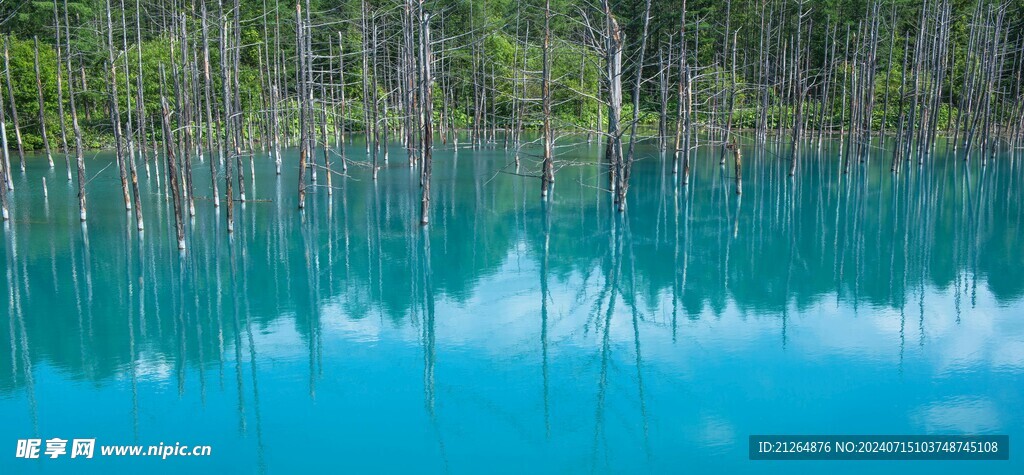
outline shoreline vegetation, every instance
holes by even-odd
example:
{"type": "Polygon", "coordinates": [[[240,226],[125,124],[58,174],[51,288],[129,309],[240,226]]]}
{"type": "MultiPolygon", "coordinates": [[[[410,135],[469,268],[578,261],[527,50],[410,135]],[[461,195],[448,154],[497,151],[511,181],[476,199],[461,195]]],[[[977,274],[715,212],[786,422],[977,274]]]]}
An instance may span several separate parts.
{"type": "Polygon", "coordinates": [[[874,150],[884,147],[892,174],[913,165],[926,166],[944,136],[946,153],[984,166],[999,153],[1024,150],[1024,4],[1018,0],[870,0],[835,4],[819,0],[765,0],[760,2],[672,0],[619,1],[537,0],[522,2],[394,0],[296,1],[262,0],[57,0],[4,2],[0,10],[3,73],[0,77],[0,184],[0,208],[8,221],[15,174],[25,172],[26,151],[40,151],[51,168],[65,167],[67,181],[75,183],[81,222],[88,218],[86,150],[108,147],[114,152],[124,205],[141,233],[145,226],[138,180],[154,176],[173,205],[178,248],[185,251],[187,218],[197,213],[196,190],[209,191],[213,208],[226,207],[227,232],[234,231],[236,201],[246,202],[246,173],[257,159],[273,159],[278,175],[283,167],[298,167],[298,208],[304,208],[309,187],[323,187],[328,194],[349,177],[349,166],[365,167],[374,181],[389,158],[389,145],[400,145],[420,180],[420,225],[430,223],[433,148],[459,146],[459,130],[466,133],[469,148],[504,148],[514,159],[515,174],[539,179],[541,200],[548,200],[560,165],[555,140],[571,135],[602,143],[600,166],[609,196],[619,211],[625,211],[632,169],[641,142],[655,143],[681,187],[689,184],[693,151],[704,146],[724,166],[731,161],[737,195],[742,191],[743,147],[775,147],[795,178],[804,149],[820,148],[826,137],[837,137],[841,173],[849,173],[874,150]],[[365,157],[348,157],[345,150],[356,135],[365,137],[365,157]],[[210,183],[194,183],[193,166],[209,166],[210,183]],[[284,161],[282,148],[297,147],[299,160],[284,161]]]}

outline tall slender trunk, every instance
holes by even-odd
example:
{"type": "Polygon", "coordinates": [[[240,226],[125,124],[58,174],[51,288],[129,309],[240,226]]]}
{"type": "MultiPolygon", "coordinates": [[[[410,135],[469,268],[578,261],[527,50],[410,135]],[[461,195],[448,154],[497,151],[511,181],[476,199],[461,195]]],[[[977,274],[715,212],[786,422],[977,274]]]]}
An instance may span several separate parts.
{"type": "MultiPolygon", "coordinates": [[[[68,84],[69,98],[73,130],[75,137],[76,160],[80,219],[84,223],[87,217],[85,181],[86,182],[82,137],[81,130],[79,125],[74,87],[74,81],[69,78],[68,84]]],[[[70,26],[67,4],[67,0],[64,0],[64,14],[65,38],[68,54],[66,58],[67,62],[67,68],[70,75],[73,70],[71,66],[70,35],[70,26]]]]}
{"type": "MultiPolygon", "coordinates": [[[[673,159],[672,174],[678,174],[681,161],[685,169],[687,164],[685,159],[688,155],[689,150],[683,148],[689,146],[684,141],[684,134],[688,137],[688,109],[686,105],[689,94],[689,81],[688,74],[687,53],[685,37],[686,23],[687,1],[683,0],[681,9],[679,35],[679,57],[678,61],[679,77],[677,88],[677,102],[675,140],[673,159]]],[[[684,185],[687,177],[684,173],[684,185]]]]}
{"type": "Polygon", "coordinates": [[[299,76],[298,82],[299,96],[299,128],[300,138],[298,188],[299,209],[304,209],[306,189],[305,175],[306,163],[308,157],[307,140],[308,128],[305,103],[307,82],[305,78],[306,69],[305,65],[306,57],[304,50],[305,46],[302,9],[301,3],[296,1],[296,31],[297,53],[297,69],[299,76]]]}
{"type": "Polygon", "coordinates": [[[420,22],[420,38],[421,92],[420,96],[422,103],[421,109],[423,114],[422,152],[421,180],[422,184],[421,211],[421,226],[429,223],[429,213],[433,138],[433,101],[432,52],[430,23],[431,15],[424,11],[424,0],[419,0],[418,7],[420,22]]]}
{"type": "Polygon", "coordinates": [[[792,139],[792,144],[788,176],[795,176],[799,159],[799,150],[802,137],[803,113],[803,102],[805,91],[802,72],[800,68],[800,56],[802,41],[802,23],[804,2],[800,0],[798,4],[796,44],[794,48],[794,59],[793,63],[796,80],[796,102],[793,120],[792,139]]]}
{"type": "Polygon", "coordinates": [[[49,141],[47,133],[45,113],[45,102],[43,94],[40,70],[39,55],[39,47],[38,36],[33,36],[34,52],[34,68],[36,81],[38,102],[39,103],[38,112],[38,118],[40,126],[41,135],[49,167],[52,169],[54,165],[49,141]]]}
{"type": "Polygon", "coordinates": [[[105,0],[106,16],[107,49],[108,55],[106,67],[110,74],[108,90],[108,96],[112,126],[114,137],[115,155],[119,170],[124,202],[126,211],[132,209],[132,200],[128,185],[128,172],[123,154],[122,137],[122,128],[118,100],[117,77],[117,65],[115,59],[113,37],[113,27],[110,0],[105,0]]]}
{"type": "Polygon", "coordinates": [[[628,151],[623,164],[620,176],[620,184],[617,188],[619,195],[617,199],[620,211],[624,211],[626,195],[628,190],[632,165],[635,159],[636,141],[640,107],[640,91],[643,81],[643,72],[650,19],[651,0],[646,0],[644,11],[643,28],[638,53],[638,58],[635,67],[635,75],[632,94],[633,108],[628,151]]]}
{"type": "Polygon", "coordinates": [[[223,159],[225,170],[224,182],[225,181],[227,211],[226,216],[228,234],[234,231],[234,215],[233,180],[232,161],[235,157],[227,156],[232,153],[237,155],[238,145],[229,147],[230,143],[234,142],[235,135],[231,132],[233,128],[230,71],[228,64],[228,23],[223,11],[223,0],[218,0],[218,18],[221,23],[220,28],[220,39],[219,37],[222,92],[222,101],[221,106],[223,121],[223,133],[221,149],[225,150],[223,159]]]}
{"type": "Polygon", "coordinates": [[[14,95],[13,84],[9,59],[9,46],[11,39],[9,34],[4,42],[4,65],[6,73],[8,95],[10,106],[12,122],[15,132],[16,142],[18,149],[21,171],[25,172],[25,162],[24,149],[16,103],[14,95]]]}
{"type": "MultiPolygon", "coordinates": [[[[214,132],[214,121],[212,111],[212,92],[213,82],[211,76],[211,70],[209,48],[209,42],[206,0],[201,0],[201,29],[203,49],[203,69],[205,108],[207,132],[207,145],[210,155],[209,163],[211,179],[211,191],[214,207],[218,208],[220,204],[218,185],[218,168],[223,160],[223,152],[220,148],[215,152],[213,143],[216,136],[214,132]]],[[[280,160],[278,156],[277,161],[279,168],[280,160]]]]}
{"type": "Polygon", "coordinates": [[[3,220],[9,219],[7,199],[8,193],[14,189],[12,180],[10,176],[10,164],[6,125],[6,116],[5,111],[6,107],[3,90],[0,87],[0,156],[0,170],[2,170],[0,177],[0,199],[2,199],[3,213],[3,220]]]}
{"type": "Polygon", "coordinates": [[[181,194],[179,188],[177,169],[175,162],[174,151],[172,144],[172,132],[170,126],[170,113],[166,97],[161,94],[162,119],[168,180],[171,192],[175,218],[175,226],[178,250],[185,251],[184,225],[183,223],[181,194]]]}
{"type": "MultiPolygon", "coordinates": [[[[138,183],[138,177],[132,141],[131,102],[131,95],[128,91],[129,83],[129,73],[127,58],[127,41],[126,37],[127,33],[126,23],[124,15],[124,4],[122,0],[121,8],[123,35],[125,74],[126,97],[128,98],[128,122],[126,134],[125,136],[128,144],[127,151],[127,166],[131,182],[137,228],[138,231],[144,231],[144,222],[141,204],[141,195],[138,183]]],[[[115,74],[112,78],[115,106],[117,106],[118,97],[116,88],[117,78],[115,74]]],[[[118,115],[120,107],[116,107],[118,115]]]]}
{"type": "Polygon", "coordinates": [[[68,181],[72,181],[72,177],[68,146],[64,104],[63,81],[64,71],[62,57],[61,23],[59,18],[57,0],[53,0],[54,25],[56,42],[55,40],[57,76],[56,78],[58,98],[57,99],[58,113],[61,135],[61,149],[63,154],[66,167],[66,176],[68,181]]]}
{"type": "Polygon", "coordinates": [[[607,141],[605,153],[609,168],[609,182],[614,201],[621,209],[622,204],[618,203],[619,194],[617,189],[619,185],[623,165],[621,141],[621,114],[622,100],[621,77],[621,51],[624,41],[622,32],[612,13],[609,0],[604,0],[602,6],[605,19],[604,47],[606,81],[608,85],[608,96],[607,141]]]}
{"type": "Polygon", "coordinates": [[[234,102],[233,111],[234,122],[233,126],[237,177],[239,189],[239,199],[244,203],[246,199],[246,191],[243,168],[242,155],[242,129],[244,114],[240,97],[241,92],[240,77],[240,55],[242,46],[240,21],[241,13],[240,0],[233,0],[233,73],[231,77],[233,81],[234,102]]]}
{"type": "Polygon", "coordinates": [[[343,171],[347,171],[347,162],[345,146],[346,116],[346,88],[344,58],[344,44],[342,32],[338,31],[339,51],[340,104],[340,116],[336,119],[339,129],[339,150],[341,157],[343,171]]]}
{"type": "MultiPolygon", "coordinates": [[[[144,98],[143,75],[143,60],[141,30],[141,0],[136,0],[136,39],[137,61],[136,90],[136,98],[137,118],[139,125],[138,135],[140,140],[139,155],[145,165],[148,177],[149,164],[146,154],[148,146],[146,124],[147,122],[144,98]]],[[[203,2],[205,7],[205,0],[203,2]]]]}
{"type": "Polygon", "coordinates": [[[544,19],[544,34],[542,54],[542,84],[541,88],[542,100],[543,155],[541,185],[541,194],[542,200],[548,197],[554,178],[552,150],[551,105],[551,45],[551,34],[550,27],[551,11],[550,0],[545,0],[544,19]]]}

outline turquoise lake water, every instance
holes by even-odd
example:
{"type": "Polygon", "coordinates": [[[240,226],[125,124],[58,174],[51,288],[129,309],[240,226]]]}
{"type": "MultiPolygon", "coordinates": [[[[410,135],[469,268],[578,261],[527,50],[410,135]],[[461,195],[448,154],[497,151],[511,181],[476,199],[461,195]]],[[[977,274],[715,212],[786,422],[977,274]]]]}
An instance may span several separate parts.
{"type": "MultiPolygon", "coordinates": [[[[324,186],[311,188],[305,212],[297,210],[295,151],[289,151],[280,177],[265,152],[254,156],[254,181],[246,159],[247,199],[258,200],[237,206],[235,233],[226,233],[224,205],[216,212],[209,198],[209,165],[195,161],[196,215],[186,228],[187,252],[178,254],[164,174],[140,169],[146,229],[141,239],[123,206],[116,167],[107,152],[87,156],[89,222],[79,224],[75,185],[66,181],[60,154],[54,171],[32,156],[26,173],[14,171],[13,220],[3,229],[0,333],[0,473],[951,473],[1020,474],[1024,469],[1024,175],[1021,160],[999,155],[985,167],[940,153],[894,177],[884,149],[843,175],[834,143],[807,149],[795,178],[788,177],[787,150],[744,148],[743,195],[735,195],[732,161],[720,168],[717,148],[699,150],[688,187],[675,181],[659,152],[645,146],[634,170],[626,214],[615,212],[596,162],[601,146],[563,140],[552,199],[541,203],[538,179],[517,175],[500,141],[477,150],[440,144],[435,152],[431,225],[419,227],[419,179],[396,146],[374,184],[367,167],[354,163],[329,196],[324,186]],[[747,460],[750,434],[1010,434],[1009,462],[772,462],[747,460]],[[18,438],[95,438],[97,445],[209,444],[212,456],[183,458],[111,457],[15,459],[18,438]]],[[[526,149],[521,174],[536,173],[536,150],[526,149]]],[[[347,149],[350,160],[366,161],[358,142],[347,149]]]]}

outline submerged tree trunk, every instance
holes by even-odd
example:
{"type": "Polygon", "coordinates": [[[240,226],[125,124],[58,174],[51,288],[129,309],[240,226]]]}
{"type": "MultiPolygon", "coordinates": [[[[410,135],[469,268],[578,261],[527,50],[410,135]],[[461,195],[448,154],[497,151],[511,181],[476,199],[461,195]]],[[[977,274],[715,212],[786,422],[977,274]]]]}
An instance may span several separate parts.
{"type": "Polygon", "coordinates": [[[420,37],[421,95],[423,119],[421,181],[422,185],[421,210],[420,225],[427,225],[429,221],[429,214],[433,136],[433,99],[432,88],[433,84],[432,69],[432,50],[430,30],[430,24],[431,14],[424,11],[424,0],[420,0],[418,6],[420,21],[420,37]]]}
{"type": "Polygon", "coordinates": [[[65,157],[65,168],[68,174],[68,181],[71,181],[71,160],[68,155],[68,128],[65,124],[65,110],[63,110],[63,62],[60,58],[60,19],[57,15],[57,1],[53,0],[53,28],[56,39],[54,46],[56,48],[57,84],[57,114],[60,124],[60,149],[65,157]]]}
{"type": "Polygon", "coordinates": [[[240,96],[241,87],[240,82],[240,55],[242,46],[240,21],[241,13],[240,0],[234,0],[233,5],[233,73],[231,77],[233,82],[233,95],[234,140],[234,146],[238,184],[239,199],[244,205],[246,194],[242,157],[242,123],[244,116],[240,96]]]}
{"type": "Polygon", "coordinates": [[[681,10],[679,36],[679,58],[678,62],[679,76],[677,87],[677,103],[675,141],[673,159],[672,174],[678,174],[681,160],[684,170],[683,184],[688,183],[688,143],[684,143],[684,136],[689,137],[689,109],[687,105],[689,100],[689,84],[687,54],[685,36],[687,1],[683,0],[681,10]]]}
{"type": "Polygon", "coordinates": [[[25,163],[24,148],[17,110],[16,101],[14,94],[13,83],[9,58],[9,44],[11,41],[9,34],[4,42],[4,59],[7,82],[8,97],[10,102],[11,116],[13,125],[15,132],[16,142],[18,149],[21,171],[25,172],[25,163]]]}
{"type": "Polygon", "coordinates": [[[209,164],[211,177],[211,195],[215,209],[220,206],[220,202],[218,186],[218,167],[223,160],[223,151],[219,148],[215,153],[213,142],[215,137],[214,130],[214,121],[212,111],[212,90],[213,84],[211,73],[206,0],[201,2],[201,29],[203,48],[203,71],[206,122],[207,130],[207,147],[210,154],[209,164]]]}
{"type": "Polygon", "coordinates": [[[128,185],[128,172],[123,154],[122,139],[122,127],[119,110],[117,82],[117,67],[115,58],[113,38],[113,27],[110,0],[106,0],[105,5],[106,10],[107,42],[107,48],[108,54],[106,68],[110,73],[109,86],[108,85],[109,95],[110,118],[114,137],[115,155],[119,170],[125,209],[130,211],[132,207],[132,200],[128,185]]]}
{"type": "Polygon", "coordinates": [[[2,213],[2,220],[7,221],[9,217],[8,193],[12,188],[9,187],[10,180],[9,173],[10,164],[8,154],[8,148],[5,119],[5,103],[3,91],[0,88],[0,148],[0,156],[0,189],[0,213],[2,213]]]}
{"type": "Polygon", "coordinates": [[[739,146],[733,141],[726,146],[734,153],[734,164],[735,184],[736,194],[738,195],[742,194],[742,154],[739,146]]]}
{"type": "Polygon", "coordinates": [[[606,81],[608,85],[608,93],[607,144],[605,153],[610,172],[609,180],[614,202],[621,212],[624,208],[622,200],[621,183],[624,169],[621,141],[622,86],[621,82],[622,70],[622,47],[624,43],[623,34],[612,13],[609,0],[603,0],[603,7],[605,18],[605,57],[606,81]]]}
{"type": "Polygon", "coordinates": [[[796,102],[793,121],[792,136],[792,145],[789,170],[788,174],[792,177],[796,174],[797,167],[800,155],[799,149],[802,139],[803,115],[803,101],[805,93],[803,74],[801,70],[801,65],[800,56],[802,41],[802,24],[804,0],[798,0],[798,7],[796,44],[794,50],[794,59],[793,63],[796,79],[796,102]]]}
{"type": "MultiPolygon", "coordinates": [[[[6,120],[6,103],[4,96],[3,88],[0,88],[0,156],[0,162],[0,166],[4,171],[0,185],[0,194],[3,194],[5,201],[7,196],[7,192],[14,190],[13,180],[10,175],[10,164],[9,149],[7,137],[6,120]]],[[[6,210],[6,200],[3,208],[6,210]]]]}
{"type": "Polygon", "coordinates": [[[184,228],[182,210],[181,194],[179,188],[177,169],[175,162],[174,151],[172,144],[172,132],[170,126],[170,113],[167,101],[165,96],[161,95],[162,118],[168,180],[171,192],[175,217],[175,225],[178,250],[185,251],[184,228]]]}
{"type": "Polygon", "coordinates": [[[223,129],[222,144],[219,149],[225,150],[223,158],[225,170],[224,178],[225,186],[227,211],[226,216],[228,233],[232,233],[234,228],[234,207],[232,162],[234,157],[229,154],[237,154],[237,144],[229,147],[234,141],[236,136],[232,132],[233,128],[230,71],[228,66],[227,55],[229,38],[228,33],[228,25],[223,12],[223,0],[218,0],[218,18],[221,23],[219,40],[222,91],[222,101],[221,105],[223,129]]]}
{"type": "MultiPolygon", "coordinates": [[[[0,187],[0,220],[7,222],[10,218],[10,215],[8,201],[8,191],[5,186],[0,187]]],[[[7,168],[4,163],[0,160],[0,183],[7,183],[7,168]]],[[[2,146],[7,147],[6,138],[3,138],[0,142],[2,142],[2,146]]],[[[4,127],[0,127],[0,133],[5,133],[4,127]]],[[[0,99],[0,107],[3,107],[3,101],[0,99]]]]}
{"type": "MultiPolygon", "coordinates": [[[[136,36],[137,64],[136,89],[136,98],[137,118],[139,125],[139,129],[138,133],[140,141],[139,150],[139,157],[142,161],[145,167],[148,177],[149,167],[146,151],[148,147],[147,139],[146,118],[146,111],[144,99],[143,76],[143,61],[141,27],[141,0],[136,0],[136,36]]],[[[203,4],[205,8],[205,0],[203,4]]]]}
{"type": "Polygon", "coordinates": [[[298,186],[298,207],[302,210],[305,206],[305,197],[306,191],[305,172],[308,155],[308,118],[306,112],[305,102],[307,97],[306,89],[308,85],[305,75],[306,71],[306,56],[304,51],[305,45],[301,3],[296,2],[296,21],[297,63],[299,78],[298,82],[300,102],[299,107],[299,124],[300,140],[298,186]]]}
{"type": "Polygon", "coordinates": [[[47,132],[45,114],[45,102],[43,94],[39,60],[39,46],[38,37],[33,37],[34,49],[34,66],[39,105],[38,116],[40,127],[41,135],[49,167],[52,169],[54,165],[47,132]]]}
{"type": "Polygon", "coordinates": [[[651,0],[646,0],[645,4],[642,34],[638,52],[638,57],[635,67],[636,71],[632,97],[633,108],[628,151],[623,164],[620,179],[621,183],[617,189],[619,194],[617,198],[620,211],[624,210],[626,196],[628,189],[632,165],[635,159],[635,154],[640,106],[640,91],[643,80],[643,72],[650,18],[651,0]]]}
{"type": "Polygon", "coordinates": [[[336,123],[338,127],[339,148],[342,164],[342,171],[345,172],[348,168],[345,146],[346,118],[346,91],[345,74],[344,51],[344,43],[341,31],[338,32],[339,50],[339,64],[340,90],[340,116],[336,118],[336,123]]]}
{"type": "Polygon", "coordinates": [[[550,0],[546,0],[544,14],[544,34],[542,56],[542,82],[541,91],[542,95],[543,147],[543,155],[541,185],[541,199],[547,199],[554,179],[552,148],[551,109],[551,55],[550,46],[551,38],[550,23],[551,15],[550,0]]]}
{"type": "MultiPolygon", "coordinates": [[[[69,98],[73,130],[75,137],[76,160],[77,174],[80,221],[85,222],[87,217],[85,184],[86,180],[82,136],[78,118],[74,87],[74,81],[69,78],[68,84],[69,98]]],[[[72,70],[71,64],[70,37],[70,24],[68,16],[67,0],[64,0],[64,12],[65,40],[68,46],[67,68],[70,75],[72,70]]]]}

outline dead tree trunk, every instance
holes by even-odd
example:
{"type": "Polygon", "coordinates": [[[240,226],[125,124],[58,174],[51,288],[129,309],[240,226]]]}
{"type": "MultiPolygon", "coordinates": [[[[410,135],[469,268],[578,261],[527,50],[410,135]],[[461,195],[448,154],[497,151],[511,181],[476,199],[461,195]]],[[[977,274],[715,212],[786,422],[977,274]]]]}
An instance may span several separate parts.
{"type": "Polygon", "coordinates": [[[550,0],[546,0],[544,14],[544,34],[542,54],[542,101],[543,155],[541,185],[541,200],[547,200],[554,178],[552,150],[551,105],[551,53],[550,49],[551,37],[550,25],[551,13],[550,0]]]}
{"type": "Polygon", "coordinates": [[[225,181],[227,211],[226,215],[227,223],[227,232],[232,234],[234,225],[233,214],[234,206],[232,161],[234,157],[229,156],[232,150],[237,150],[237,145],[229,147],[235,136],[232,132],[232,109],[230,71],[228,64],[228,23],[224,16],[222,0],[218,0],[218,18],[221,23],[219,43],[222,86],[222,103],[221,103],[223,130],[222,144],[220,149],[225,151],[222,158],[224,162],[225,170],[224,182],[225,181]]]}
{"type": "Polygon", "coordinates": [[[303,20],[301,2],[296,2],[296,31],[297,53],[297,66],[300,77],[298,81],[299,95],[299,126],[300,138],[298,188],[298,209],[303,209],[305,205],[305,198],[306,190],[305,175],[306,163],[308,155],[308,128],[305,103],[307,96],[306,90],[308,84],[305,78],[306,71],[305,60],[306,62],[303,20]]]}
{"type": "Polygon", "coordinates": [[[620,200],[622,196],[620,189],[623,170],[623,162],[621,140],[622,133],[621,126],[622,90],[621,83],[623,34],[612,13],[609,0],[603,0],[603,7],[605,18],[605,57],[606,79],[608,86],[608,102],[607,143],[605,155],[609,165],[611,190],[613,195],[613,201],[618,207],[620,211],[624,209],[624,204],[620,200]]]}
{"type": "Polygon", "coordinates": [[[106,67],[110,74],[108,90],[109,94],[111,122],[114,135],[115,155],[118,164],[125,208],[130,211],[132,207],[132,199],[130,195],[128,184],[128,172],[123,155],[121,122],[118,101],[117,78],[117,68],[114,55],[113,28],[110,1],[106,0],[105,5],[107,21],[107,47],[108,55],[106,67]]]}
{"type": "Polygon", "coordinates": [[[59,19],[57,1],[54,0],[53,5],[55,35],[56,39],[55,45],[56,53],[57,79],[56,77],[58,99],[57,97],[58,114],[61,134],[61,149],[64,156],[66,168],[66,176],[69,183],[72,179],[71,167],[69,155],[65,117],[63,86],[63,71],[61,29],[61,24],[59,19]]]}
{"type": "MultiPolygon", "coordinates": [[[[8,191],[5,186],[0,187],[0,220],[5,222],[9,220],[10,216],[8,200],[8,195],[9,191],[8,191]]],[[[0,160],[0,183],[7,183],[7,168],[4,163],[0,160]]],[[[6,148],[6,139],[5,137],[0,140],[0,145],[6,148]]],[[[5,133],[5,127],[0,126],[0,133],[5,133]]],[[[0,99],[0,107],[3,107],[3,101],[1,96],[0,99]]]]}
{"type": "Polygon", "coordinates": [[[240,21],[241,13],[240,0],[233,0],[233,73],[231,77],[233,81],[234,121],[234,145],[239,193],[239,199],[244,203],[246,199],[246,192],[242,159],[242,121],[244,114],[240,97],[240,55],[242,46],[240,21]]]}
{"type": "Polygon", "coordinates": [[[171,190],[175,219],[175,224],[178,250],[185,251],[184,228],[182,210],[181,194],[179,188],[177,169],[175,162],[172,133],[170,126],[170,113],[167,101],[165,96],[161,95],[162,118],[168,181],[171,190]]]}
{"type": "Polygon", "coordinates": [[[139,156],[143,162],[148,175],[149,166],[146,151],[148,147],[147,138],[146,121],[146,113],[144,100],[143,75],[143,62],[141,28],[141,0],[136,0],[136,38],[137,58],[136,97],[137,119],[139,123],[139,137],[140,141],[139,156]]]}
{"type": "MultiPolygon", "coordinates": [[[[201,29],[203,48],[203,67],[205,106],[207,133],[207,147],[210,154],[211,193],[215,209],[220,206],[220,201],[217,181],[218,175],[218,167],[223,160],[223,149],[218,148],[221,141],[217,140],[218,149],[215,153],[213,143],[215,139],[214,128],[214,121],[212,111],[212,90],[213,84],[211,73],[206,0],[201,2],[201,29]]],[[[278,166],[281,161],[278,157],[278,166]]]]}
{"type": "Polygon", "coordinates": [[[421,184],[422,182],[421,213],[420,225],[427,225],[429,221],[429,214],[433,136],[433,103],[432,52],[430,22],[431,14],[424,11],[424,0],[419,0],[418,6],[420,21],[420,59],[421,73],[420,77],[421,87],[420,97],[422,102],[421,108],[423,116],[421,184]]]}
{"type": "Polygon", "coordinates": [[[668,48],[669,54],[669,58],[665,59],[665,47],[659,48],[658,68],[660,108],[659,115],[658,138],[658,146],[660,151],[664,152],[666,147],[668,116],[668,106],[669,86],[668,79],[671,61],[671,53],[672,47],[670,39],[668,48]]]}
{"type": "MultiPolygon", "coordinates": [[[[684,144],[684,134],[689,135],[688,112],[689,83],[686,44],[685,37],[687,2],[683,0],[681,11],[679,34],[679,57],[678,61],[679,77],[677,87],[677,102],[675,140],[673,159],[672,174],[678,174],[681,160],[683,162],[684,172],[688,171],[688,144],[684,144]]],[[[684,184],[686,184],[688,176],[684,173],[684,184]]]]}
{"type": "Polygon", "coordinates": [[[340,95],[340,116],[336,118],[336,122],[339,128],[338,132],[339,140],[339,149],[342,165],[342,172],[347,171],[347,159],[345,147],[346,115],[346,91],[344,57],[344,44],[342,32],[338,31],[339,51],[339,61],[340,95]]]}
{"type": "Polygon", "coordinates": [[[14,189],[10,176],[10,166],[7,137],[5,112],[6,106],[2,89],[0,89],[0,156],[0,173],[0,198],[3,209],[3,220],[9,219],[7,199],[8,192],[14,189]]]}
{"type": "MultiPolygon", "coordinates": [[[[128,145],[127,150],[127,165],[129,172],[129,176],[131,181],[137,227],[138,231],[144,231],[144,221],[141,206],[141,196],[138,184],[138,177],[132,139],[131,102],[131,96],[128,92],[128,123],[125,136],[128,145]]],[[[122,25],[124,30],[123,43],[124,49],[125,79],[126,93],[129,86],[129,79],[127,57],[126,21],[124,15],[124,5],[122,0],[121,11],[122,9],[122,25]]],[[[115,73],[112,79],[115,105],[118,99],[116,86],[117,78],[115,73]]],[[[119,107],[116,112],[119,114],[119,107]]]]}
{"type": "Polygon", "coordinates": [[[643,82],[643,72],[650,19],[651,0],[646,0],[645,4],[642,35],[639,47],[637,62],[635,66],[635,78],[632,97],[633,108],[628,151],[623,164],[620,176],[620,184],[618,188],[619,195],[617,199],[620,211],[624,210],[626,196],[628,189],[632,165],[635,159],[635,153],[640,106],[640,92],[643,82]]]}
{"type": "Polygon", "coordinates": [[[741,196],[742,192],[742,154],[739,146],[738,146],[735,141],[729,143],[728,148],[734,153],[734,169],[736,194],[741,196]]]}
{"type": "Polygon", "coordinates": [[[9,34],[4,43],[4,64],[6,73],[8,96],[10,101],[11,115],[13,125],[15,132],[16,142],[18,149],[21,171],[25,172],[25,162],[23,142],[20,128],[19,119],[17,111],[16,100],[14,96],[13,84],[9,59],[9,44],[11,41],[9,34]]]}
{"type": "MultiPolygon", "coordinates": [[[[73,130],[75,138],[78,190],[80,217],[81,222],[85,222],[87,217],[85,184],[86,180],[82,136],[79,124],[74,89],[74,81],[69,78],[68,84],[69,96],[69,101],[71,113],[73,130]]],[[[64,0],[64,12],[65,40],[68,46],[67,67],[69,74],[73,71],[71,66],[70,37],[70,26],[67,4],[67,0],[64,0]]]]}
{"type": "Polygon", "coordinates": [[[38,102],[39,102],[38,118],[40,125],[41,136],[47,158],[49,168],[53,168],[53,161],[47,132],[45,114],[45,102],[43,94],[41,79],[39,59],[39,46],[38,37],[33,37],[34,45],[34,66],[36,81],[38,102]]]}
{"type": "Polygon", "coordinates": [[[797,29],[796,45],[794,49],[794,64],[796,79],[797,92],[792,134],[792,150],[790,159],[789,176],[795,176],[799,157],[799,149],[802,138],[803,110],[803,100],[805,93],[805,89],[803,81],[803,75],[800,69],[800,58],[802,34],[802,23],[804,2],[802,0],[798,2],[797,29]]]}

